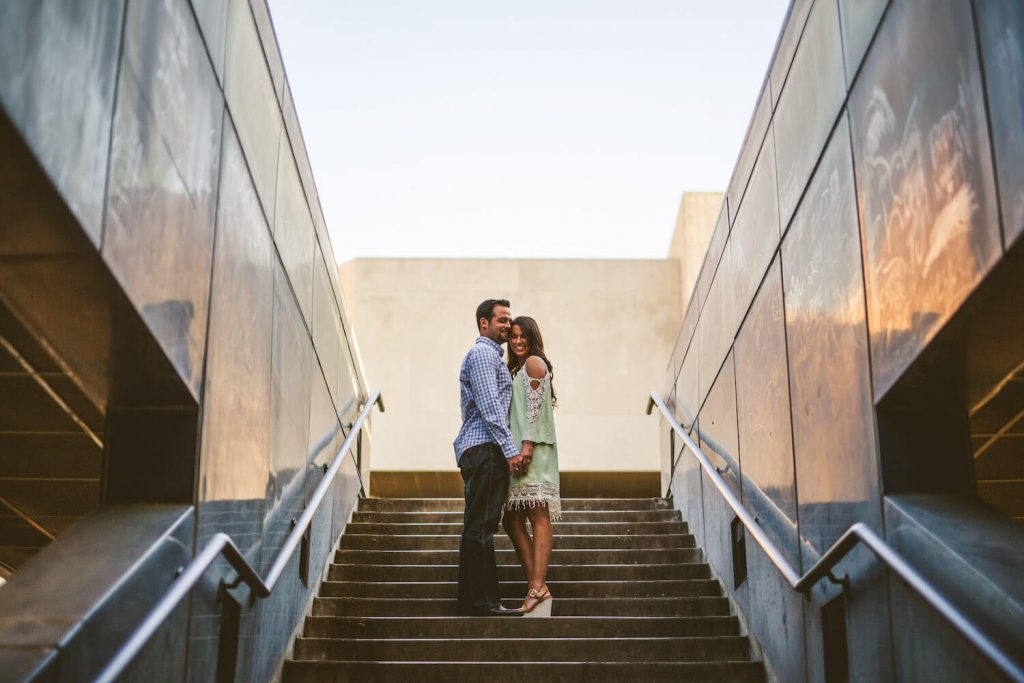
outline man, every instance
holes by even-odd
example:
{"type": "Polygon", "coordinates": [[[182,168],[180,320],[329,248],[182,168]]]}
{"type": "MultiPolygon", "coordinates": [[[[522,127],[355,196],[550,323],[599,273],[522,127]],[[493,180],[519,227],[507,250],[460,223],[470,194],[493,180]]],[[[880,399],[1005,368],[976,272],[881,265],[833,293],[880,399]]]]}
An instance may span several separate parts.
{"type": "Polygon", "coordinates": [[[500,521],[502,507],[508,490],[510,469],[518,468],[524,459],[514,444],[508,417],[512,391],[510,374],[503,361],[502,343],[508,340],[512,317],[508,299],[487,299],[477,307],[476,315],[479,337],[464,359],[460,372],[462,426],[454,444],[456,459],[464,480],[465,510],[460,549],[458,612],[462,615],[487,616],[521,616],[523,611],[504,608],[499,601],[498,582],[493,538],[500,521]]]}

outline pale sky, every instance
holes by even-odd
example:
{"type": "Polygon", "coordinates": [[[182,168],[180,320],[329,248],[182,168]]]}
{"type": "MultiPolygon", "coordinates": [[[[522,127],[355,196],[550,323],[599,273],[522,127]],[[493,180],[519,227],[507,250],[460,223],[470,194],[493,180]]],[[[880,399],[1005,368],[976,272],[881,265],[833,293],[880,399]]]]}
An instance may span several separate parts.
{"type": "Polygon", "coordinates": [[[723,190],[727,184],[788,4],[788,0],[269,0],[275,27],[338,263],[357,257],[657,258],[665,257],[683,191],[723,190]]]}

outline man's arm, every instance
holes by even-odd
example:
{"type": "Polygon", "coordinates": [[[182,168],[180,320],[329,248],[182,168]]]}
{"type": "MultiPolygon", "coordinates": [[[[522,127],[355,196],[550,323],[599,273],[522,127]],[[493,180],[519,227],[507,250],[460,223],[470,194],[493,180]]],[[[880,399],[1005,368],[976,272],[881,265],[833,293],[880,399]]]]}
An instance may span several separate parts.
{"type": "Polygon", "coordinates": [[[519,454],[514,445],[511,431],[508,425],[508,416],[503,411],[498,399],[498,389],[493,358],[488,358],[488,354],[474,347],[470,357],[469,378],[473,399],[491,436],[501,449],[507,460],[519,454]]]}

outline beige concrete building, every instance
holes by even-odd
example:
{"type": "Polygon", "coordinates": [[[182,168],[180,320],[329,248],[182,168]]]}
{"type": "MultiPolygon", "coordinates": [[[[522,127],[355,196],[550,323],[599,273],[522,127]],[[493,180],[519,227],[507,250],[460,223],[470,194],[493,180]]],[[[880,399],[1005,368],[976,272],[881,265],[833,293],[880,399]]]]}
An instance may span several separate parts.
{"type": "Polygon", "coordinates": [[[649,471],[659,469],[657,423],[643,413],[647,392],[661,379],[682,319],[679,304],[678,264],[673,260],[475,260],[453,259],[360,259],[344,263],[339,270],[370,382],[382,389],[388,412],[375,417],[373,465],[375,470],[453,471],[455,465],[451,443],[460,425],[458,376],[462,358],[477,336],[473,310],[486,297],[507,297],[514,314],[531,314],[541,325],[547,352],[555,366],[554,381],[558,397],[556,416],[562,471],[649,471]]]}
{"type": "Polygon", "coordinates": [[[357,259],[340,265],[340,279],[369,382],[382,389],[388,412],[374,417],[373,467],[375,471],[455,472],[451,443],[460,426],[458,376],[461,360],[476,337],[474,309],[482,299],[508,297],[514,314],[529,314],[539,321],[554,368],[554,380],[559,399],[556,418],[562,472],[659,471],[657,422],[644,414],[647,393],[660,383],[722,201],[722,193],[685,193],[667,259],[640,260],[357,259]]]}

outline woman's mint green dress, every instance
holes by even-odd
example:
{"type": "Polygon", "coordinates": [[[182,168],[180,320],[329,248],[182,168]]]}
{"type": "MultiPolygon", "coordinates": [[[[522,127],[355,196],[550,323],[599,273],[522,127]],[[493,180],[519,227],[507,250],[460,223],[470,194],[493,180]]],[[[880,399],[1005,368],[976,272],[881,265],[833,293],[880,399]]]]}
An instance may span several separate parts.
{"type": "Polygon", "coordinates": [[[529,377],[525,369],[521,369],[513,379],[510,412],[510,424],[514,442],[519,446],[525,439],[534,443],[533,456],[527,472],[523,477],[512,476],[505,510],[525,509],[543,505],[547,507],[552,521],[557,521],[561,515],[558,462],[551,389],[551,372],[547,372],[536,389],[529,385],[536,379],[529,377]]]}

